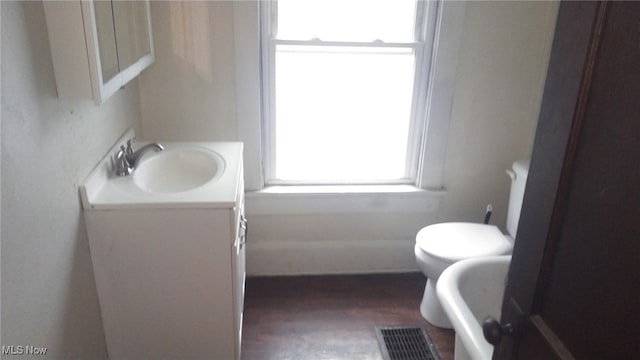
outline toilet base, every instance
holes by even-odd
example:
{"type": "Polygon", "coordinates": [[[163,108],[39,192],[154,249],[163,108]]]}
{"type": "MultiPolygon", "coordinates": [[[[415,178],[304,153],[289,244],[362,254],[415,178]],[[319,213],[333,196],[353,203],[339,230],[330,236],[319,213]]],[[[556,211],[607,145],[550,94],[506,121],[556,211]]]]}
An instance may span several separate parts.
{"type": "Polygon", "coordinates": [[[443,309],[439,300],[436,294],[436,283],[430,279],[428,279],[426,284],[424,293],[420,307],[420,311],[423,318],[432,325],[441,328],[451,329],[452,325],[443,309]]]}

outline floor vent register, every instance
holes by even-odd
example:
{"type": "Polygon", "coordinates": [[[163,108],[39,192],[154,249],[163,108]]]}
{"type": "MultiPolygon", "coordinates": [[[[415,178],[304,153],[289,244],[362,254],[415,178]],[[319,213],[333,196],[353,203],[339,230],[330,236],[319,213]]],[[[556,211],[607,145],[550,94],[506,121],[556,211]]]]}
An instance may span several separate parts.
{"type": "Polygon", "coordinates": [[[440,358],[434,344],[427,334],[426,330],[420,327],[376,327],[376,332],[384,360],[440,360],[440,358]]]}

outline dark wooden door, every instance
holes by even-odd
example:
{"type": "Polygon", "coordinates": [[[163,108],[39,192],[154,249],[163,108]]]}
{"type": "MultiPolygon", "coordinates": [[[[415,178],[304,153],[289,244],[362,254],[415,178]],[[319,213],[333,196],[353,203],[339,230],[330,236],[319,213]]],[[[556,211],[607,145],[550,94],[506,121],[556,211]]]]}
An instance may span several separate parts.
{"type": "Polygon", "coordinates": [[[558,19],[521,217],[503,304],[502,324],[512,323],[516,329],[514,335],[504,335],[494,353],[494,359],[640,359],[640,2],[567,2],[560,5],[558,19]]]}

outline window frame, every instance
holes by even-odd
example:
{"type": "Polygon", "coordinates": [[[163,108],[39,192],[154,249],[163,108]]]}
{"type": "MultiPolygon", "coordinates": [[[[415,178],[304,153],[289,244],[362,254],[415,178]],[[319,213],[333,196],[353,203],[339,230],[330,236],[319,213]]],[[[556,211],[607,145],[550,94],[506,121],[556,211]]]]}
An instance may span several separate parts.
{"type": "Polygon", "coordinates": [[[274,36],[277,26],[277,1],[260,1],[260,8],[261,78],[261,100],[262,106],[261,127],[263,180],[265,186],[290,185],[380,185],[409,184],[420,186],[426,137],[428,104],[429,103],[435,45],[440,2],[419,0],[416,3],[416,17],[414,27],[414,42],[395,42],[385,43],[381,41],[361,42],[306,40],[290,40],[278,39],[274,36]],[[415,53],[413,91],[404,178],[394,180],[384,180],[374,179],[356,182],[342,181],[314,181],[284,180],[275,178],[276,159],[275,154],[275,59],[277,45],[345,46],[389,48],[394,47],[411,48],[415,53]]]}

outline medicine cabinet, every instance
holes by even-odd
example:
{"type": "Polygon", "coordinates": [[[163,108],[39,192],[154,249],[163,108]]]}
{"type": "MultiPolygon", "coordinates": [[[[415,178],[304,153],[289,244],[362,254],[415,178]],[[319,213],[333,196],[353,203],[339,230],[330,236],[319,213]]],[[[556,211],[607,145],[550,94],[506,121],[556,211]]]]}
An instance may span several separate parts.
{"type": "Polygon", "coordinates": [[[97,0],[79,0],[74,1],[43,1],[57,87],[58,97],[73,98],[93,98],[97,104],[103,103],[117,91],[137,76],[154,61],[154,53],[151,26],[149,1],[97,0]]]}

